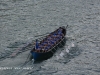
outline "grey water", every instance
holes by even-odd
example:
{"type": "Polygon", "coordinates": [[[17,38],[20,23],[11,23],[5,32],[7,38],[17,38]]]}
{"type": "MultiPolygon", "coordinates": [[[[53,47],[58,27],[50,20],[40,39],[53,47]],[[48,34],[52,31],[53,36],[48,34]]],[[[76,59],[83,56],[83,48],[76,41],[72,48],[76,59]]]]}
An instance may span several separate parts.
{"type": "Polygon", "coordinates": [[[54,75],[100,75],[100,1],[98,0],[0,0],[0,74],[5,75],[54,75]],[[31,61],[24,66],[22,67],[31,67],[33,68],[28,70],[22,69],[17,69],[2,70],[1,67],[21,67],[21,65],[25,62],[30,51],[30,49],[21,53],[14,58],[8,58],[16,49],[25,46],[33,40],[37,39],[37,38],[41,37],[40,35],[54,31],[56,29],[61,26],[65,26],[68,25],[67,32],[65,37],[67,38],[66,44],[64,48],[58,49],[56,53],[50,59],[43,61],[39,63],[34,63],[31,61]],[[71,46],[71,42],[74,42],[75,46],[75,47],[69,49],[69,53],[67,53],[64,49],[69,47],[67,46],[71,46]],[[59,56],[62,51],[64,54],[63,56],[59,56]],[[59,59],[56,59],[58,55],[59,59]]]}

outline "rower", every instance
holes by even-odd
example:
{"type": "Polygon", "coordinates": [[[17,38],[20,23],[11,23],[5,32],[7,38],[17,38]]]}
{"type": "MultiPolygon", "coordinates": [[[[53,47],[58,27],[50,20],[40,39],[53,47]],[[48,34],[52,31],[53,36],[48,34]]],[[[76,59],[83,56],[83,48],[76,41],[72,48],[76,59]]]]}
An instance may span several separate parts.
{"type": "Polygon", "coordinates": [[[62,29],[59,29],[58,32],[58,34],[61,34],[62,33],[62,29]]]}
{"type": "Polygon", "coordinates": [[[50,45],[49,45],[44,49],[48,50],[50,47],[50,45]]]}
{"type": "Polygon", "coordinates": [[[35,49],[38,49],[38,40],[36,38],[36,42],[35,49]]]}

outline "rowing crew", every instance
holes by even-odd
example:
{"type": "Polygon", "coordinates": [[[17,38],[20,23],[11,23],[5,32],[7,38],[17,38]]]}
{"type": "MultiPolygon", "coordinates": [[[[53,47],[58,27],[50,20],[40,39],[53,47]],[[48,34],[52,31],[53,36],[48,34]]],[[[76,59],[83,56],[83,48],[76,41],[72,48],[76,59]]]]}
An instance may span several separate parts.
{"type": "Polygon", "coordinates": [[[58,42],[59,42],[62,37],[64,36],[62,32],[62,29],[57,30],[56,32],[52,33],[51,34],[47,36],[48,37],[41,42],[43,43],[38,44],[38,40],[36,40],[36,45],[35,49],[38,51],[42,51],[40,50],[45,51],[46,51],[50,49],[52,47],[58,42]]]}

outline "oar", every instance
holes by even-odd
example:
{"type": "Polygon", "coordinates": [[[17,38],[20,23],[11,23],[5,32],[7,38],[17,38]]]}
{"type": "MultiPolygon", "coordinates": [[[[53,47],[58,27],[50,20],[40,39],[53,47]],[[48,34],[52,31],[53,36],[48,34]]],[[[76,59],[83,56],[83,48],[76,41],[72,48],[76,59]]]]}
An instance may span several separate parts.
{"type": "Polygon", "coordinates": [[[30,53],[29,53],[25,62],[24,63],[23,65],[22,63],[22,67],[30,61],[30,59],[28,62],[28,60],[30,57],[30,53]]]}
{"type": "MultiPolygon", "coordinates": [[[[35,37],[42,36],[47,35],[45,34],[50,34],[52,32],[47,32],[47,33],[40,35],[35,35],[35,37]]],[[[68,26],[69,25],[63,27],[65,27],[66,30],[68,26]]],[[[56,30],[56,29],[55,28],[55,30],[56,30]]]]}
{"type": "Polygon", "coordinates": [[[35,35],[35,37],[42,36],[49,34],[50,34],[48,31],[47,33],[40,35],[35,35]]]}
{"type": "MultiPolygon", "coordinates": [[[[38,40],[44,37],[47,36],[46,34],[50,34],[49,33],[43,34],[44,35],[45,35],[45,36],[39,35],[39,36],[43,36],[41,37],[37,38],[38,40]]],[[[29,53],[27,58],[24,64],[22,65],[25,65],[28,61],[27,60],[29,59],[30,55],[30,53],[29,53]]],[[[37,40],[34,40],[31,42],[35,42],[37,40]]],[[[35,35],[35,37],[36,37],[36,36],[35,35]]]]}
{"type": "MultiPolygon", "coordinates": [[[[47,33],[40,35],[35,35],[35,37],[39,37],[39,38],[36,39],[41,39],[41,38],[46,36],[51,33],[53,32],[47,32],[47,33]],[[38,36],[43,36],[41,37],[38,36]]],[[[67,26],[64,26],[66,30],[68,27],[68,23],[67,26]]],[[[56,27],[55,31],[57,29],[56,27]]],[[[33,41],[35,41],[34,39],[33,41]]]]}

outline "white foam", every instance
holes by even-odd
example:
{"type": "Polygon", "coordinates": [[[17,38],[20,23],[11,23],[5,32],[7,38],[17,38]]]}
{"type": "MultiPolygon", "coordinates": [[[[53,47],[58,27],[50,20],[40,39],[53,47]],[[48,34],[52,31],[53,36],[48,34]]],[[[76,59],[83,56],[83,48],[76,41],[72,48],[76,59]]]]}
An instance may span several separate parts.
{"type": "Polygon", "coordinates": [[[68,50],[69,49],[72,47],[68,46],[68,50]]]}
{"type": "Polygon", "coordinates": [[[60,56],[63,57],[64,55],[63,51],[62,53],[61,51],[60,56]]]}
{"type": "Polygon", "coordinates": [[[75,45],[72,41],[71,46],[71,47],[75,47],[75,45]]]}
{"type": "Polygon", "coordinates": [[[32,59],[33,64],[34,63],[34,59],[32,59]]]}
{"type": "Polygon", "coordinates": [[[61,58],[59,56],[55,56],[57,57],[57,61],[58,60],[61,58]]]}
{"type": "Polygon", "coordinates": [[[69,53],[69,49],[67,48],[66,47],[66,52],[69,53]]]}

